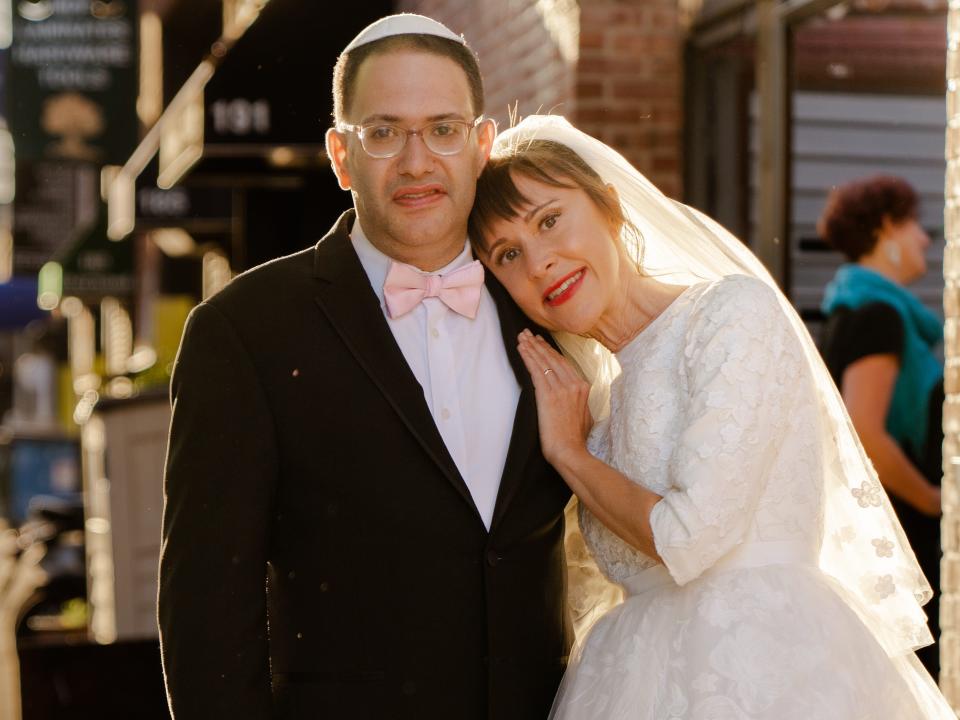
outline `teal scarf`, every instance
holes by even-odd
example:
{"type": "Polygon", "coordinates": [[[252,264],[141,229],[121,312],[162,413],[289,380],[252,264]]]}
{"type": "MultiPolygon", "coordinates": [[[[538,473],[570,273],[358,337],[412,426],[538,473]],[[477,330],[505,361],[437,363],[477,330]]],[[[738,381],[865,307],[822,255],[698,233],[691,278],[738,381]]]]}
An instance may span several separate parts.
{"type": "Polygon", "coordinates": [[[838,307],[844,306],[854,310],[866,304],[881,302],[893,307],[899,315],[904,325],[905,341],[900,367],[886,420],[886,429],[898,443],[920,457],[923,451],[928,429],[930,390],[943,378],[943,367],[931,349],[943,341],[943,328],[941,320],[906,289],[877,272],[857,264],[846,264],[840,267],[833,279],[827,286],[821,309],[829,315],[838,307]]]}

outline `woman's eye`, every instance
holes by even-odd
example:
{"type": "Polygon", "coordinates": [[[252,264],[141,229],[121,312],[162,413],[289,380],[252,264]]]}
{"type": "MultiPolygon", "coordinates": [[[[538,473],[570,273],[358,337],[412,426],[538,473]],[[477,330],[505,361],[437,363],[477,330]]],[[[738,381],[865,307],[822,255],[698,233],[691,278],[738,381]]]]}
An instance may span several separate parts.
{"type": "Polygon", "coordinates": [[[540,224],[543,229],[550,229],[555,226],[557,222],[559,217],[559,213],[553,213],[544,217],[540,224]]]}
{"type": "Polygon", "coordinates": [[[510,248],[502,253],[499,259],[499,263],[502,264],[506,262],[511,262],[516,259],[519,255],[519,250],[515,248],[510,248]]]}

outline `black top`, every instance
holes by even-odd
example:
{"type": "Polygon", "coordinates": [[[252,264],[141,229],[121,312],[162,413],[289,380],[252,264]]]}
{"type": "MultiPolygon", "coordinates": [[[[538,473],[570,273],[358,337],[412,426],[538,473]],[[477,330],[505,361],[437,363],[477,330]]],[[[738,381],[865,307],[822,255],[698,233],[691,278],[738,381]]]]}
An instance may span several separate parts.
{"type": "MultiPolygon", "coordinates": [[[[842,388],[842,377],[847,367],[861,358],[877,354],[894,354],[900,359],[904,349],[905,331],[902,319],[894,308],[886,303],[875,302],[854,310],[841,306],[830,315],[823,329],[820,346],[825,362],[836,384],[842,388]]],[[[928,431],[923,456],[918,458],[906,448],[902,449],[931,482],[939,485],[941,472],[941,448],[943,436],[941,416],[944,393],[943,383],[939,382],[930,390],[928,431]]]]}
{"type": "Polygon", "coordinates": [[[877,354],[893,354],[900,358],[904,349],[905,335],[903,323],[897,311],[887,303],[878,302],[865,305],[855,311],[842,305],[829,317],[823,329],[821,345],[825,361],[836,384],[840,387],[843,373],[849,365],[866,356],[877,354]]]}

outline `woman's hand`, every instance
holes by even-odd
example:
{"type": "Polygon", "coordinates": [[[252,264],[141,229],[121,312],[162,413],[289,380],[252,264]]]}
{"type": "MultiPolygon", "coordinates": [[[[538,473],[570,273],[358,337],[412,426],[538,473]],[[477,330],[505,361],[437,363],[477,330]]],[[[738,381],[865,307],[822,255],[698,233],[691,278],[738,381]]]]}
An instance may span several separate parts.
{"type": "Polygon", "coordinates": [[[593,423],[588,404],[590,385],[580,377],[567,360],[558,353],[542,338],[525,330],[518,336],[518,350],[534,384],[542,451],[545,458],[555,466],[571,453],[586,452],[586,440],[593,423]]]}
{"type": "Polygon", "coordinates": [[[536,396],[542,452],[585,506],[616,535],[651,558],[659,559],[650,522],[650,513],[661,497],[591,455],[586,449],[586,439],[593,424],[588,405],[589,386],[566,360],[545,341],[525,330],[518,337],[518,350],[533,380],[536,396]]]}

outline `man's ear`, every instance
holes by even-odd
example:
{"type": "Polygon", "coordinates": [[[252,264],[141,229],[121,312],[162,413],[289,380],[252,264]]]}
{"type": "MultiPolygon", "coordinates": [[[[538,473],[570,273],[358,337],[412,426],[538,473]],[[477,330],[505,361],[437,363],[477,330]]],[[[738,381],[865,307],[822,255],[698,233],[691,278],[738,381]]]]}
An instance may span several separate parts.
{"type": "Polygon", "coordinates": [[[344,190],[351,190],[351,182],[345,161],[347,150],[345,141],[346,139],[345,135],[339,132],[334,127],[327,130],[325,137],[326,151],[330,159],[332,168],[337,178],[340,188],[344,190]]]}
{"type": "Polygon", "coordinates": [[[491,153],[493,143],[497,133],[496,121],[491,118],[487,118],[480,123],[475,130],[477,134],[478,144],[478,164],[476,174],[478,178],[491,153]]]}

